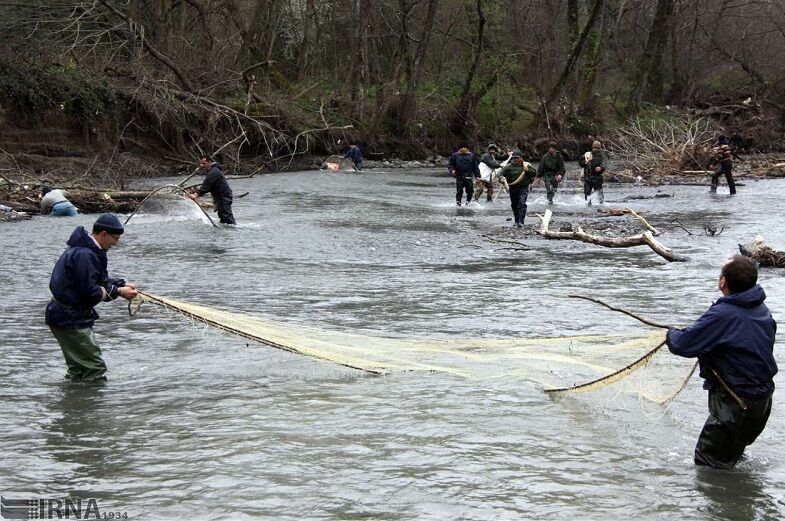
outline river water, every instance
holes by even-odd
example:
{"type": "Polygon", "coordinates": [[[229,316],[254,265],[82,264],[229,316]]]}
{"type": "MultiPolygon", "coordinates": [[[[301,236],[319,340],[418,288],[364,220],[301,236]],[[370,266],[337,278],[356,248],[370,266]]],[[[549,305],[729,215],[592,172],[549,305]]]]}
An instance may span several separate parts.
{"type": "MultiPolygon", "coordinates": [[[[43,322],[50,272],[75,224],[90,226],[95,216],[43,218],[0,226],[0,396],[0,491],[5,498],[96,498],[102,512],[127,512],[130,519],[383,519],[387,520],[590,519],[780,519],[785,516],[784,409],[778,389],[769,425],[733,473],[695,468],[691,452],[706,415],[706,397],[696,376],[670,406],[654,414],[632,397],[600,403],[589,394],[550,398],[526,381],[502,379],[477,381],[440,373],[402,372],[377,377],[237,339],[148,308],[130,319],[123,303],[102,304],[95,329],[109,367],[109,384],[96,389],[65,384],[63,355],[43,322]]],[[[454,183],[439,171],[401,170],[360,174],[288,173],[232,181],[235,194],[250,193],[234,202],[238,227],[213,229],[197,221],[130,221],[119,246],[109,253],[111,271],[158,295],[323,329],[391,337],[459,339],[469,337],[510,338],[641,331],[641,324],[590,303],[565,299],[570,292],[593,295],[662,322],[685,324],[695,319],[717,298],[716,281],[721,262],[760,232],[774,248],[785,249],[785,221],[780,217],[785,186],[781,181],[747,182],[733,198],[697,186],[661,187],[667,198],[623,199],[655,196],[658,188],[607,185],[607,206],[631,206],[661,229],[678,219],[694,236],[677,227],[663,234],[661,241],[691,259],[685,263],[669,263],[644,247],[617,250],[521,235],[529,251],[513,251],[482,238],[482,234],[512,234],[508,199],[467,209],[454,207],[454,183]],[[708,222],[725,230],[713,237],[701,233],[708,222]]],[[[785,272],[764,268],[760,277],[775,319],[785,319],[785,272]]],[[[557,198],[555,222],[591,216],[573,180],[557,198]]],[[[545,198],[541,189],[532,194],[527,228],[535,226],[545,198]]],[[[778,340],[776,358],[785,367],[782,341],[778,340]]],[[[775,383],[785,389],[782,372],[775,383]]]]}

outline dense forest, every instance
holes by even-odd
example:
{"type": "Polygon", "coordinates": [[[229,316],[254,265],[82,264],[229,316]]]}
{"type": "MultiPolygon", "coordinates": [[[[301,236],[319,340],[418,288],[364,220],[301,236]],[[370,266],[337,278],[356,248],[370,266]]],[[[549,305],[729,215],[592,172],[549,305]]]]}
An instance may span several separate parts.
{"type": "MultiPolygon", "coordinates": [[[[349,141],[360,143],[371,154],[412,158],[447,153],[461,141],[480,147],[490,140],[536,152],[550,139],[562,142],[566,151],[578,152],[589,135],[608,137],[631,121],[705,119],[718,131],[741,131],[760,148],[780,147],[785,110],[785,2],[781,0],[0,0],[0,147],[35,170],[52,167],[41,157],[51,157],[132,154],[137,158],[191,162],[199,153],[220,151],[231,163],[283,169],[296,157],[337,152],[349,141]]],[[[129,159],[127,170],[146,168],[129,159]]]]}

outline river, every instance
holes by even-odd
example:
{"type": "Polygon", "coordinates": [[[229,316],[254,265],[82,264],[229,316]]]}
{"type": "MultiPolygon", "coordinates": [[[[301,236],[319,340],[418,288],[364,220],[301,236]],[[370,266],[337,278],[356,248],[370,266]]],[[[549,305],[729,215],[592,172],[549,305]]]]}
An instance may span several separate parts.
{"type": "MultiPolygon", "coordinates": [[[[599,519],[783,519],[785,511],[783,372],[776,376],[775,402],[768,426],[734,472],[696,469],[692,449],[706,416],[706,394],[697,375],[669,407],[653,415],[633,398],[598,403],[589,395],[551,397],[521,379],[472,380],[441,373],[400,372],[377,376],[253,344],[147,308],[130,318],[124,303],[101,304],[95,329],[109,367],[109,384],[95,389],[65,384],[61,351],[43,322],[50,272],[75,224],[90,226],[95,215],[72,218],[39,218],[0,226],[0,352],[0,433],[0,491],[5,498],[95,498],[102,512],[127,512],[129,519],[376,519],[380,520],[599,519]]],[[[310,327],[375,336],[442,339],[542,337],[641,331],[642,326],[625,316],[565,297],[572,292],[593,295],[661,322],[687,324],[699,316],[719,295],[715,285],[721,262],[760,232],[774,249],[785,249],[785,220],[780,218],[785,182],[749,180],[732,199],[723,185],[715,196],[706,187],[606,185],[606,206],[630,206],[663,230],[677,219],[688,231],[675,227],[661,236],[662,243],[691,258],[687,263],[669,263],[645,247],[613,250],[570,241],[550,241],[522,234],[527,251],[510,250],[482,238],[482,234],[512,234],[508,198],[470,208],[455,208],[453,181],[435,170],[373,171],[360,174],[294,172],[231,181],[235,194],[236,228],[212,228],[199,222],[131,219],[118,247],[109,252],[110,269],[152,293],[310,327]],[[710,222],[723,231],[708,237],[702,227],[710,222]],[[658,191],[673,197],[652,198],[658,191]]],[[[776,320],[785,319],[785,270],[763,269],[759,277],[776,320]]],[[[555,219],[589,218],[597,209],[583,207],[575,180],[556,198],[555,219]]],[[[526,228],[536,227],[545,200],[542,188],[531,196],[526,228]]],[[[785,366],[781,337],[775,347],[779,367],[785,366]]]]}

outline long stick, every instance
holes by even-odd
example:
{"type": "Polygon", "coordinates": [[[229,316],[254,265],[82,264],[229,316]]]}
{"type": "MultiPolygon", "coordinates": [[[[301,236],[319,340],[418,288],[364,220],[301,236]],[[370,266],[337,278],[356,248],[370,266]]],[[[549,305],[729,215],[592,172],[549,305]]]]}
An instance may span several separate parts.
{"type": "MultiPolygon", "coordinates": [[[[186,190],[181,187],[177,185],[165,185],[156,189],[146,196],[133,212],[127,217],[123,224],[127,224],[129,221],[137,212],[149,198],[158,192],[166,188],[175,188],[181,190],[186,198],[190,199],[186,190]]],[[[202,212],[208,219],[212,226],[217,227],[217,226],[213,220],[204,210],[198,203],[194,203],[202,212]]]]}
{"type": "Polygon", "coordinates": [[[602,301],[591,297],[576,295],[568,295],[569,298],[583,299],[597,303],[614,311],[620,312],[629,316],[645,324],[655,327],[667,329],[673,326],[652,321],[624,309],[613,306],[602,301]]]}
{"type": "MultiPolygon", "coordinates": [[[[655,353],[665,345],[665,339],[661,343],[635,361],[619,370],[586,383],[580,384],[570,387],[550,389],[546,389],[545,392],[550,394],[555,393],[575,391],[591,391],[597,384],[604,383],[609,384],[624,377],[638,369],[647,363],[655,353]]],[[[585,296],[575,295],[570,295],[567,297],[572,298],[588,300],[599,304],[607,308],[627,315],[645,324],[655,327],[667,329],[669,325],[658,323],[645,318],[624,309],[613,306],[598,299],[585,296]]],[[[684,387],[683,383],[679,391],[684,387]]]]}
{"type": "Polygon", "coordinates": [[[583,392],[589,391],[599,383],[610,383],[621,378],[645,365],[654,354],[665,345],[665,339],[661,343],[632,363],[614,372],[591,381],[573,386],[569,387],[547,389],[543,390],[547,393],[574,392],[574,391],[583,392]]]}

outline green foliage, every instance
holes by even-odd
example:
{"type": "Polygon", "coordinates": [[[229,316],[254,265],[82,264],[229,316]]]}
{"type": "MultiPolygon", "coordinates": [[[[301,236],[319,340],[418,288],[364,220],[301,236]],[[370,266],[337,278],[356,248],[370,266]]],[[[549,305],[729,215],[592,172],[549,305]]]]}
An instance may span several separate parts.
{"type": "Polygon", "coordinates": [[[17,62],[0,61],[0,98],[6,109],[37,119],[43,117],[48,111],[62,111],[81,125],[85,125],[102,120],[113,120],[118,103],[114,92],[103,82],[97,79],[89,73],[72,66],[38,65],[21,65],[17,62]]]}

